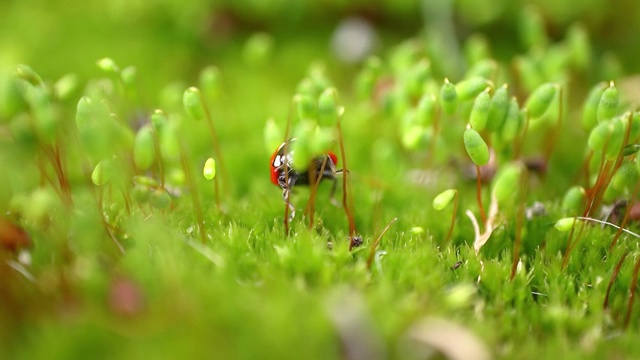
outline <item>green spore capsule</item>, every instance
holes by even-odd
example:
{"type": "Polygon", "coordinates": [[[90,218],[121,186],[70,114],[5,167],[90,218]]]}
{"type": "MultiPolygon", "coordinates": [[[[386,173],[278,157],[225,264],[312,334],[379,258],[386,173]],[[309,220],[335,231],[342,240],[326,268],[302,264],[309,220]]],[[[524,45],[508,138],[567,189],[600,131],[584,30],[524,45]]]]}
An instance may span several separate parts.
{"type": "Polygon", "coordinates": [[[498,64],[494,60],[490,59],[485,59],[480,61],[475,64],[469,69],[465,75],[467,78],[480,77],[487,79],[491,78],[495,75],[498,68],[498,64]]]}
{"type": "Polygon", "coordinates": [[[639,178],[639,174],[634,162],[627,161],[622,164],[618,170],[614,175],[611,181],[611,186],[619,192],[623,192],[632,189],[638,182],[639,178]]]}
{"type": "Polygon", "coordinates": [[[583,70],[589,66],[591,55],[591,47],[587,30],[582,24],[574,24],[569,29],[567,33],[567,42],[569,49],[571,61],[574,66],[578,69],[583,70]]]}
{"type": "Polygon", "coordinates": [[[113,175],[113,161],[110,159],[104,159],[97,164],[92,172],[91,177],[93,183],[98,186],[102,186],[109,182],[113,175]]]}
{"type": "Polygon", "coordinates": [[[547,83],[540,86],[533,91],[527,100],[525,104],[525,108],[527,109],[529,115],[532,119],[536,119],[542,117],[547,111],[552,104],[558,90],[558,85],[553,83],[547,83]]]}
{"type": "Polygon", "coordinates": [[[475,76],[468,79],[460,81],[455,87],[457,92],[458,100],[462,102],[468,100],[473,99],[488,87],[492,86],[491,82],[485,78],[479,76],[475,76]]]}
{"type": "Polygon", "coordinates": [[[412,66],[408,73],[408,77],[406,80],[406,90],[410,97],[415,98],[419,97],[423,92],[424,84],[428,81],[431,76],[431,66],[429,62],[425,58],[412,66]]]}
{"type": "Polygon", "coordinates": [[[44,221],[51,216],[52,213],[58,204],[56,194],[52,188],[46,187],[35,189],[30,195],[29,199],[27,201],[28,205],[23,210],[23,215],[28,221],[35,222],[39,222],[44,221]]]}
{"type": "Polygon", "coordinates": [[[581,186],[573,186],[568,190],[563,199],[561,207],[563,211],[566,211],[570,213],[580,213],[584,207],[586,203],[586,193],[585,189],[581,186]]]}
{"type": "Polygon", "coordinates": [[[607,143],[611,135],[613,128],[612,124],[608,122],[601,122],[596,127],[591,130],[588,140],[588,147],[594,151],[602,151],[607,143]]]}
{"type": "Polygon", "coordinates": [[[614,118],[618,112],[619,100],[619,94],[618,90],[613,82],[610,82],[609,86],[603,92],[600,99],[597,111],[597,118],[598,122],[601,122],[610,119],[614,118]]]}
{"type": "Polygon", "coordinates": [[[168,182],[177,186],[184,186],[186,183],[186,175],[184,171],[180,168],[174,168],[169,171],[169,172],[167,176],[167,180],[168,182]]]}
{"type": "Polygon", "coordinates": [[[566,232],[570,231],[573,227],[579,220],[573,217],[566,217],[568,218],[563,218],[558,220],[555,224],[554,226],[558,231],[562,232],[566,232]]]}
{"type": "Polygon", "coordinates": [[[616,200],[621,198],[623,194],[621,191],[619,191],[612,186],[612,184],[609,184],[604,193],[602,199],[605,203],[610,203],[616,201],[616,200]]]}
{"type": "Polygon", "coordinates": [[[623,149],[623,156],[628,156],[636,154],[639,150],[640,152],[640,144],[627,144],[623,149]]]}
{"type": "Polygon", "coordinates": [[[477,131],[471,128],[467,128],[464,133],[464,142],[465,148],[469,156],[474,163],[478,166],[482,166],[488,163],[490,157],[488,146],[477,131]]]}
{"type": "Polygon", "coordinates": [[[489,41],[485,35],[479,34],[473,34],[464,42],[463,49],[464,53],[466,62],[475,66],[477,64],[483,61],[491,58],[491,53],[490,48],[489,41]]]}
{"type": "Polygon", "coordinates": [[[449,189],[442,192],[435,197],[432,204],[434,209],[438,211],[440,211],[446,208],[452,201],[456,195],[458,190],[454,189],[449,189]]]}
{"type": "Polygon", "coordinates": [[[425,93],[421,98],[416,108],[415,114],[416,118],[416,123],[426,127],[433,125],[436,115],[437,108],[436,107],[436,99],[435,95],[431,94],[425,93]]]}
{"type": "Polygon", "coordinates": [[[623,117],[619,117],[610,121],[611,125],[611,132],[607,145],[606,143],[605,156],[610,160],[615,159],[620,153],[622,149],[625,136],[625,130],[627,121],[623,117]]]}
{"type": "Polygon", "coordinates": [[[486,126],[487,130],[494,132],[499,131],[502,127],[510,108],[509,94],[508,91],[508,86],[509,85],[505,84],[498,88],[495,92],[491,100],[489,108],[489,112],[486,126]]]}
{"type": "Polygon", "coordinates": [[[280,128],[277,124],[273,118],[268,118],[265,124],[264,133],[264,142],[267,152],[270,153],[277,149],[282,142],[284,135],[280,128]]]}
{"type": "Polygon", "coordinates": [[[337,123],[338,117],[338,108],[337,99],[338,95],[336,89],[331,87],[324,90],[320,95],[318,99],[318,114],[319,124],[322,126],[333,126],[337,123]]]}
{"type": "Polygon", "coordinates": [[[401,141],[403,146],[407,149],[412,150],[416,150],[422,147],[426,143],[427,129],[423,126],[416,124],[408,126],[403,130],[401,141]]]}
{"type": "Polygon", "coordinates": [[[143,186],[155,188],[159,186],[157,181],[149,176],[144,176],[140,175],[138,176],[134,176],[132,180],[134,184],[145,185],[143,186]]]}
{"type": "Polygon", "coordinates": [[[136,86],[137,76],[137,69],[133,66],[129,66],[121,70],[120,77],[122,81],[122,82],[129,91],[134,90],[136,86]]]}
{"type": "Polygon", "coordinates": [[[151,126],[152,124],[154,130],[158,131],[158,132],[163,130],[166,124],[168,124],[168,120],[167,115],[164,111],[160,109],[156,109],[151,115],[150,120],[151,118],[151,126]]]}
{"type": "Polygon", "coordinates": [[[33,124],[37,132],[41,139],[47,142],[52,142],[55,138],[58,127],[58,120],[50,101],[50,95],[44,87],[34,87],[29,85],[26,94],[27,101],[32,109],[33,117],[33,124]]]}
{"type": "Polygon", "coordinates": [[[493,182],[493,188],[492,192],[499,204],[504,206],[514,203],[519,187],[520,177],[522,170],[521,166],[517,164],[508,164],[497,174],[493,182]]]}
{"type": "Polygon", "coordinates": [[[316,102],[312,96],[307,94],[299,94],[294,96],[294,103],[295,101],[297,115],[299,120],[315,120],[317,115],[316,102]]]}
{"type": "Polygon", "coordinates": [[[331,127],[321,127],[316,127],[314,135],[310,138],[311,142],[311,151],[315,154],[320,154],[324,153],[329,149],[335,141],[335,128],[331,127]]]}
{"type": "Polygon", "coordinates": [[[216,163],[214,159],[212,158],[208,158],[205,163],[203,167],[203,175],[205,179],[210,181],[211,180],[215,177],[216,173],[216,163]]]}
{"type": "Polygon", "coordinates": [[[85,129],[91,123],[92,115],[92,102],[89,97],[83,96],[78,102],[76,110],[76,127],[79,129],[85,129]]]}
{"type": "Polygon", "coordinates": [[[243,51],[243,58],[246,63],[252,66],[258,66],[267,62],[271,55],[274,41],[271,35],[263,32],[259,32],[252,35],[246,42],[243,51]]]}
{"type": "Polygon", "coordinates": [[[583,127],[588,130],[593,129],[597,125],[598,121],[598,109],[602,95],[606,87],[606,83],[602,82],[593,87],[589,92],[583,106],[582,123],[583,127]]]}
{"type": "Polygon", "coordinates": [[[518,32],[522,45],[524,45],[526,49],[537,48],[545,48],[548,41],[544,22],[542,16],[539,11],[532,7],[524,7],[519,15],[518,23],[518,32]]]}
{"type": "Polygon", "coordinates": [[[637,141],[638,137],[640,137],[640,111],[636,111],[632,114],[631,121],[631,128],[629,136],[629,141],[637,141]]]}
{"type": "Polygon", "coordinates": [[[135,184],[132,190],[132,196],[134,200],[141,204],[148,202],[151,194],[151,190],[146,186],[139,184],[135,184]]]}
{"type": "Polygon", "coordinates": [[[149,202],[154,208],[159,209],[165,209],[170,206],[172,201],[170,196],[165,189],[156,189],[150,194],[149,202]]]}
{"type": "Polygon", "coordinates": [[[107,73],[112,74],[117,74],[121,71],[120,70],[118,66],[114,60],[110,58],[103,58],[99,60],[98,59],[97,64],[98,68],[107,73]]]}
{"type": "Polygon", "coordinates": [[[206,111],[202,102],[202,98],[201,93],[199,89],[195,87],[190,87],[183,93],[183,106],[186,113],[188,117],[192,120],[196,121],[200,121],[204,119],[206,115],[206,111]]]}
{"type": "Polygon", "coordinates": [[[133,151],[135,165],[138,169],[143,171],[149,169],[152,165],[156,157],[153,133],[151,126],[147,125],[140,128],[135,137],[133,151]]]}
{"type": "Polygon", "coordinates": [[[524,118],[525,114],[520,110],[517,100],[514,96],[510,102],[509,109],[502,128],[501,135],[501,139],[505,142],[509,143],[513,141],[521,131],[524,124],[524,118]]]}
{"type": "Polygon", "coordinates": [[[199,77],[199,85],[207,99],[210,103],[218,97],[220,89],[220,71],[216,66],[210,65],[205,68],[200,72],[199,77]]]}
{"type": "Polygon", "coordinates": [[[382,61],[377,57],[373,56],[367,59],[362,69],[358,74],[355,81],[356,94],[357,94],[359,99],[368,99],[373,96],[375,88],[382,66],[382,61]]]}
{"type": "Polygon", "coordinates": [[[180,154],[180,144],[179,139],[177,133],[178,131],[175,124],[169,122],[160,130],[159,137],[159,141],[161,153],[163,158],[170,159],[174,160],[179,158],[180,154]]]}
{"type": "Polygon", "coordinates": [[[481,92],[476,98],[472,107],[469,122],[473,129],[479,132],[483,130],[487,123],[491,101],[490,88],[486,88],[485,91],[481,92]]]}
{"type": "Polygon", "coordinates": [[[451,115],[455,114],[457,108],[458,102],[458,96],[456,86],[449,82],[449,80],[445,78],[444,83],[440,91],[440,103],[444,113],[451,116],[451,115]]]}
{"type": "Polygon", "coordinates": [[[79,77],[75,74],[67,74],[58,80],[54,85],[54,92],[57,98],[63,100],[69,100],[74,97],[78,89],[79,81],[79,77]]]}
{"type": "Polygon", "coordinates": [[[19,78],[23,79],[29,83],[34,86],[44,86],[44,83],[42,79],[32,68],[27,65],[19,64],[16,68],[16,72],[19,78]]]}
{"type": "Polygon", "coordinates": [[[290,152],[293,158],[292,161],[292,167],[298,171],[304,171],[309,167],[314,155],[311,138],[314,136],[317,125],[311,121],[301,121],[293,130],[293,136],[297,140],[291,144],[290,152]]]}
{"type": "Polygon", "coordinates": [[[521,80],[522,86],[529,92],[531,92],[544,83],[544,76],[541,69],[540,70],[540,65],[530,58],[523,56],[518,56],[515,61],[519,76],[521,80]]]}

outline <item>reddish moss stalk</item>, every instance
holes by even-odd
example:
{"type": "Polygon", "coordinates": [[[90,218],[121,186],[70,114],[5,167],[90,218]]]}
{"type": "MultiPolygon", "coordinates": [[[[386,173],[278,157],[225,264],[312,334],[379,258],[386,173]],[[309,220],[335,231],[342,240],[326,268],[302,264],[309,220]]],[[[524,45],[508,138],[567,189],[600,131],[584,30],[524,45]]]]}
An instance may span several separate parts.
{"type": "Polygon", "coordinates": [[[609,282],[606,293],[605,299],[603,303],[603,309],[607,309],[609,305],[610,294],[613,284],[615,280],[618,276],[620,270],[628,254],[629,253],[625,253],[618,262],[615,267],[609,282]]]}
{"type": "Polygon", "coordinates": [[[627,311],[625,317],[624,324],[624,328],[627,328],[630,322],[637,287],[638,277],[640,270],[640,258],[639,256],[635,264],[633,273],[632,278],[629,285],[630,294],[627,306],[627,311]]]}
{"type": "MultiPolygon", "coordinates": [[[[294,103],[293,99],[290,104],[285,132],[284,145],[284,149],[283,147],[284,154],[288,154],[288,142],[291,126],[291,119],[293,111],[294,103]]],[[[290,191],[291,190],[287,191],[285,199],[284,220],[285,237],[288,237],[290,228],[289,223],[290,199],[290,191]]],[[[285,184],[288,184],[288,174],[289,170],[287,161],[284,161],[285,184]]]]}
{"type": "MultiPolygon", "coordinates": [[[[315,201],[318,187],[321,180],[323,176],[319,176],[315,171],[314,166],[310,166],[308,171],[311,187],[310,192],[310,196],[305,209],[305,214],[307,214],[309,218],[309,223],[308,228],[312,229],[314,223],[315,207],[315,201]]],[[[327,163],[327,157],[325,157],[322,162],[319,174],[323,174],[327,163]]]]}
{"type": "Polygon", "coordinates": [[[353,248],[355,244],[354,239],[356,235],[356,229],[355,222],[353,216],[350,211],[347,200],[348,196],[347,190],[348,176],[349,173],[346,158],[342,133],[341,126],[341,119],[339,119],[336,125],[337,129],[338,140],[340,147],[342,163],[343,163],[343,199],[342,201],[344,210],[347,217],[349,226],[350,244],[349,251],[353,248]]]}
{"type": "Polygon", "coordinates": [[[623,219],[611,243],[609,248],[609,252],[611,252],[619,239],[629,219],[631,209],[640,189],[640,182],[638,182],[635,187],[631,197],[626,207],[623,219]]]}

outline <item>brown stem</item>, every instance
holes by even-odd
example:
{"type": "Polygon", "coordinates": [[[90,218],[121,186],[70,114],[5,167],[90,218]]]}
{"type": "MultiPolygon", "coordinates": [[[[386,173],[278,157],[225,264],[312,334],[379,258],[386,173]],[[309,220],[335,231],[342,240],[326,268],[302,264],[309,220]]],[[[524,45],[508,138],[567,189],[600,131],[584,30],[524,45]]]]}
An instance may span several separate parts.
{"type": "MultiPolygon", "coordinates": [[[[305,213],[309,216],[309,223],[308,228],[312,229],[314,223],[315,205],[315,201],[318,187],[320,182],[322,178],[322,175],[318,176],[316,173],[314,166],[310,166],[308,171],[311,187],[310,192],[310,196],[305,209],[305,213]]],[[[325,156],[321,165],[320,169],[319,174],[323,174],[326,166],[328,157],[325,156]]]]}
{"type": "Polygon", "coordinates": [[[338,119],[336,126],[337,128],[338,141],[340,146],[341,156],[342,161],[343,165],[343,199],[342,201],[344,210],[348,220],[349,226],[349,234],[351,239],[350,244],[350,251],[353,247],[354,243],[353,239],[356,234],[356,229],[355,222],[349,208],[347,200],[348,196],[347,190],[348,176],[349,173],[347,164],[341,127],[341,119],[338,119]]]}
{"type": "Polygon", "coordinates": [[[640,190],[640,182],[638,182],[635,187],[628,203],[626,207],[623,219],[611,243],[609,248],[609,252],[611,252],[619,239],[623,231],[623,229],[626,225],[629,219],[631,209],[636,198],[640,190]]]}
{"type": "Polygon", "coordinates": [[[120,190],[122,194],[125,204],[126,212],[127,210],[128,215],[131,215],[131,201],[130,197],[125,189],[121,187],[120,190]]]}
{"type": "Polygon", "coordinates": [[[57,145],[48,146],[44,149],[49,155],[58,180],[59,187],[63,195],[62,199],[64,203],[68,206],[72,206],[73,204],[71,195],[71,191],[69,183],[66,177],[59,150],[59,146],[57,145]]]}
{"type": "MultiPolygon", "coordinates": [[[[594,199],[595,200],[590,212],[587,216],[591,215],[593,210],[597,209],[601,202],[604,195],[605,191],[612,179],[615,174],[621,166],[624,159],[624,149],[627,144],[629,140],[631,129],[632,116],[631,112],[627,118],[627,125],[624,138],[617,155],[616,160],[611,171],[606,172],[604,178],[603,183],[600,187],[600,191],[596,192],[594,199]]],[[[602,156],[605,156],[604,152],[602,156]]]]}
{"type": "Polygon", "coordinates": [[[616,265],[613,272],[608,285],[605,298],[603,304],[603,309],[607,309],[609,305],[610,293],[614,282],[617,277],[622,266],[628,254],[629,253],[624,253],[621,258],[616,265]]]}
{"type": "Polygon", "coordinates": [[[481,173],[480,166],[476,165],[476,173],[477,177],[476,188],[476,198],[479,208],[481,219],[483,224],[486,223],[486,215],[482,202],[482,188],[481,173]]]}
{"type": "MultiPolygon", "coordinates": [[[[285,130],[284,145],[283,150],[285,155],[288,154],[289,137],[291,126],[292,117],[294,104],[295,104],[295,96],[290,103],[289,109],[287,117],[287,122],[285,130]]],[[[289,237],[289,228],[290,230],[289,222],[290,200],[290,188],[286,193],[285,203],[284,218],[285,237],[289,237]]],[[[288,187],[289,171],[288,161],[284,161],[283,166],[284,171],[285,175],[285,183],[288,187]]]]}
{"type": "Polygon", "coordinates": [[[638,277],[640,270],[640,258],[639,256],[635,264],[633,273],[632,278],[629,285],[630,290],[630,294],[627,306],[627,311],[625,317],[624,324],[624,328],[628,327],[631,317],[637,286],[638,277]]]}
{"type": "Polygon", "coordinates": [[[375,256],[376,249],[377,249],[380,243],[383,236],[398,219],[397,217],[393,219],[392,219],[381,232],[376,239],[371,247],[370,253],[366,264],[368,270],[369,269],[370,269],[375,256]]]}
{"type": "Polygon", "coordinates": [[[181,162],[183,169],[189,187],[191,192],[194,210],[198,224],[202,243],[206,243],[206,232],[204,222],[204,218],[202,208],[200,202],[199,193],[196,185],[193,178],[187,157],[185,148],[181,142],[180,147],[181,162]]]}
{"type": "MultiPolygon", "coordinates": [[[[575,226],[577,222],[577,218],[574,218],[571,230],[568,238],[567,243],[563,257],[563,260],[562,264],[561,269],[564,270],[568,264],[569,257],[571,252],[575,246],[575,245],[572,246],[572,241],[575,230],[575,226]]],[[[577,239],[575,242],[576,245],[581,236],[582,232],[584,229],[584,224],[582,224],[579,231],[577,239]]]]}

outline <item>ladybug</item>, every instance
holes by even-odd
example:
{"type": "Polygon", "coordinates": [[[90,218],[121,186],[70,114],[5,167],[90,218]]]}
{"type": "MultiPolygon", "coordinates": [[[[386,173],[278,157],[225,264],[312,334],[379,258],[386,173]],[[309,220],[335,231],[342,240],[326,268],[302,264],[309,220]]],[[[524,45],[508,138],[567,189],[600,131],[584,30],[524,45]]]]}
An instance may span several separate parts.
{"type": "MultiPolygon", "coordinates": [[[[291,139],[281,144],[271,156],[270,165],[271,170],[270,177],[272,183],[280,187],[283,191],[283,198],[292,211],[292,218],[294,214],[294,208],[289,201],[290,190],[295,186],[310,186],[309,169],[299,172],[293,168],[293,153],[291,150],[292,144],[296,141],[296,137],[291,139]]],[[[320,175],[322,180],[331,180],[333,183],[330,195],[332,202],[335,202],[334,195],[337,185],[336,175],[344,171],[336,168],[338,161],[337,156],[332,152],[329,151],[324,154],[318,156],[313,159],[311,166],[315,166],[315,173],[320,175]]]]}

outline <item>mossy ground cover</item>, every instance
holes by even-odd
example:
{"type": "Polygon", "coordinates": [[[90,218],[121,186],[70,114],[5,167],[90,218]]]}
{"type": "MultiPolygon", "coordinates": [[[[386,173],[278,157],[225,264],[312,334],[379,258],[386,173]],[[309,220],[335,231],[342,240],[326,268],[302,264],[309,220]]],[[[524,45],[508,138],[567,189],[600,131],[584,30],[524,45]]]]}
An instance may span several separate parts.
{"type": "MultiPolygon", "coordinates": [[[[329,52],[321,15],[303,7],[292,13],[315,16],[307,36],[292,34],[274,12],[228,7],[221,13],[244,26],[222,41],[209,33],[196,5],[182,7],[165,0],[158,11],[127,5],[146,21],[128,23],[116,7],[106,12],[118,29],[90,8],[75,9],[92,21],[93,34],[73,35],[85,43],[102,38],[73,60],[40,59],[44,50],[7,40],[2,65],[0,153],[5,174],[0,180],[1,240],[0,261],[0,354],[8,358],[171,358],[186,356],[225,358],[423,358],[437,351],[457,359],[455,349],[479,349],[470,357],[521,358],[632,358],[640,356],[637,287],[638,237],[576,216],[607,220],[637,233],[637,223],[624,217],[630,207],[614,206],[614,217],[604,215],[611,205],[637,200],[637,111],[624,63],[630,51],[608,52],[588,28],[560,22],[553,11],[503,10],[505,15],[531,16],[511,33],[494,39],[471,36],[457,44],[460,68],[449,73],[448,47],[438,46],[429,30],[413,36],[391,32],[381,19],[381,45],[376,55],[357,65],[340,64],[329,52]],[[269,182],[269,160],[276,143],[284,141],[287,124],[300,143],[313,144],[327,129],[329,149],[347,162],[347,206],[363,244],[350,250],[350,224],[343,207],[329,202],[330,183],[323,181],[317,189],[314,220],[305,212],[312,189],[294,186],[291,201],[297,210],[286,231],[282,190],[269,182]],[[336,89],[335,118],[326,121],[317,100],[326,89],[336,89]],[[103,34],[137,28],[133,24],[146,24],[132,41],[103,34]],[[207,158],[216,160],[216,177],[208,181],[201,174],[207,158]],[[446,189],[455,189],[455,196],[434,207],[433,200],[446,189]],[[189,86],[197,87],[203,103],[185,101],[189,86]],[[253,35],[256,17],[272,34],[253,35]],[[476,182],[476,166],[484,163],[482,182],[476,182]],[[508,101],[495,100],[504,83],[508,101]],[[205,105],[211,117],[189,107],[205,105]],[[455,86],[445,90],[445,77],[455,86]],[[440,342],[433,332],[448,335],[440,342]]],[[[52,24],[77,19],[52,34],[66,37],[85,27],[73,11],[47,16],[47,6],[36,6],[33,13],[52,24]]],[[[512,23],[497,15],[485,24],[466,23],[481,32],[512,23]]],[[[409,16],[406,7],[386,5],[391,20],[409,16]]],[[[462,23],[474,6],[461,4],[455,15],[462,23]]],[[[21,4],[12,2],[9,14],[28,16],[21,4]]],[[[337,202],[343,201],[342,176],[338,176],[337,202]]],[[[28,44],[41,36],[28,30],[23,41],[28,44]]],[[[75,48],[59,38],[61,50],[75,48]]],[[[18,27],[16,17],[4,26],[18,27]]]]}

